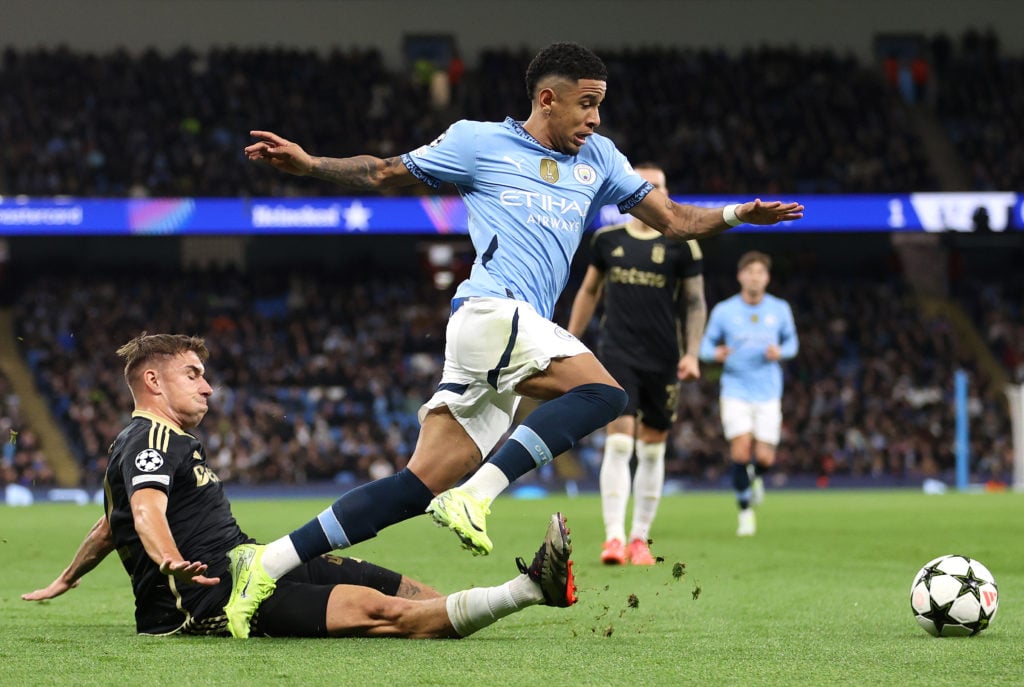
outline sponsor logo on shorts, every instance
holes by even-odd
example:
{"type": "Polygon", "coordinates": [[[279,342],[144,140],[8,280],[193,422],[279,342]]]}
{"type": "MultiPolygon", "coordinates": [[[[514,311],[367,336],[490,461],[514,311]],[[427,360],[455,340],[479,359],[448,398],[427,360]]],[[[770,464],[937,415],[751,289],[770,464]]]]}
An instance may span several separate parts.
{"type": "Polygon", "coordinates": [[[555,332],[556,336],[566,340],[576,340],[576,337],[572,335],[569,331],[559,326],[555,326],[555,332]]]}

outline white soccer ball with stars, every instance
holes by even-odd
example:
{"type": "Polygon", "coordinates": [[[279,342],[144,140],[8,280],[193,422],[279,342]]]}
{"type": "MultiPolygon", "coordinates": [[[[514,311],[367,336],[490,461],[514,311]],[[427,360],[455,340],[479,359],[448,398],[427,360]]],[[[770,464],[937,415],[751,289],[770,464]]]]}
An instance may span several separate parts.
{"type": "Polygon", "coordinates": [[[938,637],[975,635],[988,627],[998,608],[998,589],[992,573],[978,561],[962,555],[943,555],[924,565],[915,577],[911,586],[911,607],[919,624],[930,634],[938,637]]]}

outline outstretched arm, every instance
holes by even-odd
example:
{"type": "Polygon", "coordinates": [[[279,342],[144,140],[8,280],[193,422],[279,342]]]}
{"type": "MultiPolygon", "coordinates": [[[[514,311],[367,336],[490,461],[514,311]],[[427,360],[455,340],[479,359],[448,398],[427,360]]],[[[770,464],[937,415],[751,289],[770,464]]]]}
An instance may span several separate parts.
{"type": "Polygon", "coordinates": [[[249,160],[268,164],[276,169],[298,176],[311,176],[356,190],[375,190],[413,185],[420,182],[406,167],[398,156],[384,159],[369,155],[363,155],[347,158],[334,158],[311,156],[299,145],[272,132],[255,130],[250,135],[261,140],[246,147],[244,152],[249,160]]]}
{"type": "Polygon", "coordinates": [[[133,493],[130,500],[135,529],[149,557],[160,566],[160,571],[165,575],[172,576],[180,582],[212,586],[219,583],[220,578],[209,578],[204,575],[208,566],[204,563],[184,560],[174,540],[166,517],[167,495],[158,489],[143,488],[133,493]]]}
{"type": "Polygon", "coordinates": [[[779,201],[764,202],[758,199],[726,208],[707,208],[677,203],[659,189],[653,189],[630,213],[651,227],[673,239],[695,239],[713,236],[741,223],[768,225],[802,218],[804,207],[798,203],[783,203],[779,201]],[[727,208],[733,208],[735,218],[730,224],[725,217],[727,208]]]}
{"type": "Polygon", "coordinates": [[[91,529],[82,542],[68,567],[52,582],[46,587],[22,595],[22,599],[28,601],[39,601],[51,599],[59,596],[78,585],[81,578],[96,567],[114,548],[113,540],[108,521],[105,516],[101,516],[91,529]]]}

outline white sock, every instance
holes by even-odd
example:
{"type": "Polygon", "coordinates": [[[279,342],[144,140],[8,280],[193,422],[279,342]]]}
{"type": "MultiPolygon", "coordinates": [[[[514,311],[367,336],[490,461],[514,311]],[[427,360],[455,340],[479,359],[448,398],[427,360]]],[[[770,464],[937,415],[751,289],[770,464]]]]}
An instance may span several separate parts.
{"type": "Polygon", "coordinates": [[[637,467],[633,484],[634,504],[631,535],[631,540],[638,539],[647,540],[659,505],[664,483],[664,462],[666,450],[666,442],[648,443],[637,441],[637,467]]]}
{"type": "Polygon", "coordinates": [[[503,471],[489,462],[483,464],[462,487],[472,495],[478,498],[482,498],[492,501],[508,487],[510,483],[503,471]]]}
{"type": "Polygon", "coordinates": [[[476,588],[455,592],[446,598],[446,607],[450,622],[460,636],[465,637],[513,613],[543,601],[543,595],[539,586],[525,575],[520,575],[498,587],[476,588]]]}
{"type": "Polygon", "coordinates": [[[276,580],[300,565],[301,560],[289,536],[285,536],[268,544],[262,555],[261,562],[268,575],[276,580]]]}
{"type": "Polygon", "coordinates": [[[607,435],[599,479],[602,504],[602,510],[606,534],[606,540],[617,539],[625,543],[625,515],[630,492],[630,462],[633,450],[633,437],[622,433],[616,433],[607,435]]]}

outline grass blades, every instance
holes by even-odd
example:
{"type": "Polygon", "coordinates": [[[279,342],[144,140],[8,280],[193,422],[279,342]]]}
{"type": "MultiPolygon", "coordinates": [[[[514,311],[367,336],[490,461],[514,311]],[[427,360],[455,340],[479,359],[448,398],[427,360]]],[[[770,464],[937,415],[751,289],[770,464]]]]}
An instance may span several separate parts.
{"type": "MultiPolygon", "coordinates": [[[[729,493],[678,494],[664,498],[652,535],[652,552],[665,560],[651,568],[603,566],[597,561],[604,532],[597,495],[524,500],[503,497],[493,505],[488,528],[497,548],[490,557],[474,557],[459,548],[455,537],[421,517],[394,527],[350,552],[446,590],[502,583],[515,573],[514,556],[532,557],[552,511],[565,511],[572,531],[580,602],[570,609],[529,608],[463,641],[230,639],[135,636],[128,579],[114,555],[65,596],[42,604],[21,601],[20,594],[48,584],[63,568],[101,509],[59,504],[0,509],[0,685],[165,685],[169,683],[283,685],[308,684],[491,685],[506,684],[627,685],[1014,685],[1021,684],[1024,624],[1020,601],[1024,587],[1024,495],[1008,493],[929,496],[913,491],[770,492],[758,515],[758,535],[748,539],[735,537],[736,509],[729,493]],[[932,638],[917,626],[909,606],[909,587],[915,573],[927,561],[946,552],[975,557],[991,569],[1000,587],[1000,609],[990,628],[974,638],[932,638]]],[[[325,508],[325,501],[297,500],[236,501],[235,515],[248,533],[265,541],[283,534],[325,508]]]]}

